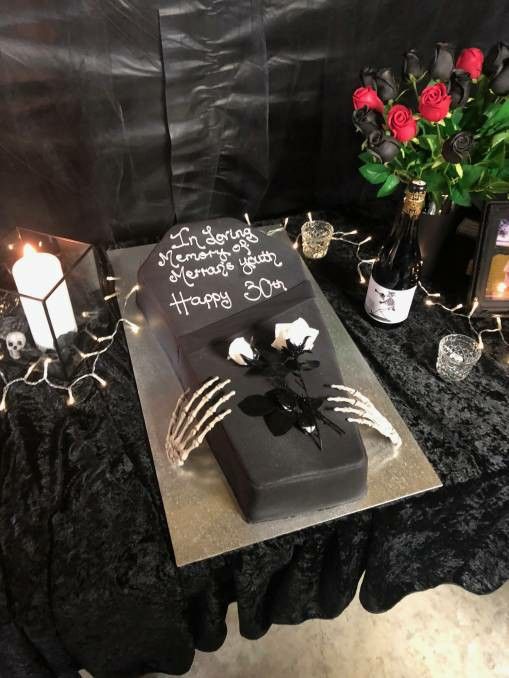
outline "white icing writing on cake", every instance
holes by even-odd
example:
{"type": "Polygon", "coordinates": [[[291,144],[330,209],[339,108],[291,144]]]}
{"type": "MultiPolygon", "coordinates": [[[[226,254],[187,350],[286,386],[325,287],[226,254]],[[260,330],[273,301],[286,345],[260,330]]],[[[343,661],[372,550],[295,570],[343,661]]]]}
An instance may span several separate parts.
{"type": "Polygon", "coordinates": [[[206,278],[210,276],[219,276],[228,277],[230,271],[234,270],[234,266],[230,263],[225,264],[219,263],[219,264],[205,268],[197,268],[188,270],[183,266],[176,270],[171,271],[169,278],[170,283],[176,283],[180,278],[190,289],[196,285],[194,281],[200,278],[206,278]]]}
{"type": "Polygon", "coordinates": [[[251,275],[259,264],[270,263],[276,267],[280,267],[284,264],[277,259],[276,253],[263,250],[260,254],[247,256],[238,260],[244,274],[251,275]]]}
{"type": "Polygon", "coordinates": [[[260,278],[257,284],[251,280],[245,281],[245,287],[244,298],[251,302],[256,302],[263,298],[268,299],[272,297],[275,289],[276,290],[288,291],[282,280],[270,280],[266,278],[260,278]]]}
{"type": "Polygon", "coordinates": [[[232,310],[233,304],[230,294],[236,299],[243,297],[248,302],[255,303],[273,296],[288,289],[280,279],[273,280],[266,267],[282,268],[284,264],[272,250],[253,247],[261,241],[259,237],[248,225],[213,231],[212,225],[208,225],[193,233],[188,226],[183,226],[175,233],[171,232],[167,241],[169,245],[165,252],[159,252],[158,266],[167,268],[171,294],[169,305],[180,315],[190,316],[195,306],[195,312],[218,309],[232,310]],[[241,271],[243,276],[253,276],[258,271],[257,281],[253,280],[244,281],[244,290],[241,279],[228,290],[213,290],[218,285],[213,283],[213,278],[227,278],[237,269],[241,271]],[[187,294],[185,288],[193,289],[187,294]],[[263,272],[258,272],[259,267],[263,267],[263,272]],[[264,273],[266,277],[259,277],[264,273]]]}
{"type": "Polygon", "coordinates": [[[229,241],[238,240],[243,240],[245,245],[248,242],[253,244],[259,242],[259,239],[249,226],[233,229],[226,229],[225,231],[213,233],[210,225],[209,225],[202,229],[202,234],[206,236],[205,241],[207,245],[217,245],[221,246],[229,241]]]}
{"type": "Polygon", "coordinates": [[[207,293],[201,296],[200,295],[185,297],[180,290],[179,294],[171,293],[172,300],[168,306],[173,307],[178,311],[179,315],[183,315],[190,316],[189,307],[201,306],[205,306],[207,310],[216,309],[220,307],[229,310],[232,308],[232,302],[229,293],[226,291],[207,293]]]}
{"type": "Polygon", "coordinates": [[[176,234],[170,234],[170,238],[177,241],[176,244],[172,244],[170,249],[165,253],[160,252],[159,255],[160,259],[158,263],[161,266],[165,266],[171,254],[172,250],[179,249],[183,247],[192,247],[194,246],[201,250],[205,250],[207,248],[199,242],[197,237],[193,235],[187,236],[190,227],[183,226],[176,234]]]}

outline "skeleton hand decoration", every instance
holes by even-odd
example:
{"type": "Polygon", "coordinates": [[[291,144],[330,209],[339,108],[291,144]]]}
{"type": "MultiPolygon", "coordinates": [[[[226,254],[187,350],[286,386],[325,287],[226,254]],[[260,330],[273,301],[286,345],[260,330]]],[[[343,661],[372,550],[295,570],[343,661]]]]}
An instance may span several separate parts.
{"type": "Polygon", "coordinates": [[[349,417],[348,421],[369,426],[391,440],[392,444],[397,448],[401,445],[401,438],[390,422],[379,412],[368,398],[358,391],[350,387],[342,385],[331,385],[331,388],[345,392],[352,397],[338,396],[328,397],[328,401],[345,403],[347,406],[335,407],[334,411],[354,414],[358,417],[349,417]]]}
{"type": "Polygon", "coordinates": [[[236,394],[233,390],[223,395],[221,393],[231,380],[220,381],[220,377],[214,377],[206,381],[191,397],[188,391],[184,392],[177,402],[171,417],[165,443],[165,450],[169,461],[173,464],[182,466],[192,450],[199,446],[203,441],[206,435],[222,420],[231,413],[231,408],[219,413],[219,408],[236,394]]]}

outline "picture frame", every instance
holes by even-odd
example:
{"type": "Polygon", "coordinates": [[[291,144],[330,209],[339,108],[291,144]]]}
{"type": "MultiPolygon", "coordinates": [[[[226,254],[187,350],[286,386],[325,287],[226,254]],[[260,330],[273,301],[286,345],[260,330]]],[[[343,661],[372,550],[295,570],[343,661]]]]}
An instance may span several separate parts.
{"type": "Polygon", "coordinates": [[[481,223],[480,233],[477,243],[472,274],[472,284],[470,290],[470,302],[477,298],[479,311],[484,311],[502,315],[509,315],[509,201],[497,201],[488,201],[484,208],[481,223]]]}

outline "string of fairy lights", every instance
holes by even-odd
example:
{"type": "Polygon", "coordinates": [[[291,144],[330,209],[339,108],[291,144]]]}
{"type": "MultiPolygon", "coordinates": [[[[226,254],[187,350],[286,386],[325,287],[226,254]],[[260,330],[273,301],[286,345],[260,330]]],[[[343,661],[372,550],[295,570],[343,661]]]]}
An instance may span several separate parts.
{"type": "MultiPolygon", "coordinates": [[[[30,387],[35,387],[44,384],[53,389],[67,393],[66,404],[71,406],[76,404],[75,390],[78,384],[88,379],[93,379],[104,389],[107,385],[106,379],[96,372],[99,360],[111,347],[120,329],[124,325],[128,326],[133,333],[138,333],[140,329],[138,325],[122,315],[116,322],[113,330],[109,335],[97,336],[87,330],[90,336],[100,347],[96,350],[84,353],[76,348],[82,360],[93,359],[89,371],[81,374],[68,384],[59,384],[50,379],[48,375],[49,366],[53,358],[46,356],[42,356],[29,365],[24,375],[10,380],[6,378],[5,374],[0,368],[0,377],[4,383],[0,405],[0,412],[5,412],[7,408],[7,399],[10,389],[17,384],[23,384],[30,387]],[[42,362],[42,376],[35,379],[31,378],[35,370],[42,362]]],[[[122,307],[122,314],[125,313],[128,303],[132,296],[140,288],[136,284],[125,297],[122,307]]],[[[104,296],[105,302],[118,297],[118,292],[104,296]]],[[[115,281],[119,279],[109,275],[106,281],[115,281]]]]}
{"type": "MultiPolygon", "coordinates": [[[[129,301],[139,288],[136,283],[126,295],[121,306],[121,316],[116,322],[113,330],[109,335],[98,336],[86,330],[99,347],[95,350],[86,352],[76,349],[83,361],[92,359],[89,370],[81,374],[68,384],[55,383],[48,375],[49,366],[52,361],[51,357],[42,355],[34,362],[30,364],[23,376],[8,380],[3,370],[0,368],[0,378],[3,382],[2,395],[0,402],[0,412],[5,412],[7,408],[8,395],[12,387],[18,384],[34,387],[44,384],[53,389],[67,393],[66,404],[71,407],[76,404],[76,388],[80,382],[90,379],[95,380],[104,389],[107,385],[106,379],[97,372],[99,360],[111,348],[122,326],[127,326],[135,335],[141,328],[125,316],[129,301]],[[42,376],[31,378],[36,369],[42,364],[42,376]]],[[[509,343],[503,332],[501,316],[497,314],[493,315],[496,326],[478,330],[472,320],[479,306],[478,298],[474,299],[468,312],[460,312],[464,307],[462,303],[450,308],[440,301],[441,292],[430,292],[419,282],[419,286],[425,297],[424,304],[428,306],[438,306],[452,315],[466,319],[470,330],[476,336],[479,349],[484,350],[483,334],[496,333],[505,345],[509,347],[509,343]]],[[[364,267],[370,267],[376,262],[376,258],[364,258],[360,250],[372,240],[372,236],[367,236],[358,241],[350,239],[359,232],[355,229],[348,231],[334,231],[331,240],[343,242],[353,247],[357,265],[357,271],[360,283],[365,285],[367,281],[363,271],[364,267]]],[[[268,231],[269,235],[287,229],[289,219],[285,218],[281,225],[268,231]]],[[[116,291],[103,297],[106,302],[117,298],[120,294],[116,291]]],[[[293,248],[298,249],[301,238],[300,232],[294,242],[293,248]]],[[[117,282],[119,277],[107,276],[106,281],[117,282]]],[[[248,213],[244,217],[248,225],[252,225],[248,213]]],[[[308,212],[307,216],[309,221],[313,221],[312,213],[308,212]]],[[[82,315],[87,318],[87,311],[82,315]]]]}
{"type": "MultiPolygon", "coordinates": [[[[425,297],[424,302],[426,306],[437,306],[457,317],[466,318],[470,330],[476,337],[479,348],[483,350],[485,346],[482,338],[482,334],[497,333],[504,344],[509,347],[508,342],[503,332],[501,316],[495,313],[492,317],[495,322],[495,327],[478,330],[473,323],[473,318],[479,306],[479,301],[475,297],[468,312],[458,312],[465,307],[461,303],[450,308],[438,300],[442,295],[438,292],[430,292],[419,281],[419,287],[425,297]]],[[[372,236],[369,235],[358,241],[351,240],[349,236],[358,235],[357,229],[345,232],[335,231],[332,236],[331,240],[344,242],[354,247],[354,254],[357,261],[357,271],[360,283],[364,285],[368,282],[363,272],[363,267],[370,267],[364,271],[371,270],[372,265],[378,260],[375,258],[364,258],[361,254],[361,249],[372,240],[372,236]]],[[[300,231],[294,242],[293,248],[298,250],[302,237],[300,231]]],[[[288,223],[287,217],[281,227],[270,232],[275,232],[279,230],[286,230],[288,223]]],[[[307,212],[308,222],[313,222],[312,212],[307,212]]],[[[248,214],[243,216],[250,225],[248,214]]]]}

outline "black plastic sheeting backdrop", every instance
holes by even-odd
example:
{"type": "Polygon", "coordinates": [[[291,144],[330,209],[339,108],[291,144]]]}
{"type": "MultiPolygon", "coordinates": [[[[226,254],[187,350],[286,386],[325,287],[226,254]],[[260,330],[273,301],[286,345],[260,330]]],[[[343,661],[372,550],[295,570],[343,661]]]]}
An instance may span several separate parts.
{"type": "Polygon", "coordinates": [[[358,142],[351,126],[351,93],[357,84],[361,65],[390,65],[399,70],[402,52],[413,46],[430,58],[435,40],[453,40],[459,46],[487,47],[497,39],[509,38],[509,13],[506,2],[491,0],[480,3],[384,0],[366,3],[341,0],[93,0],[0,0],[0,229],[23,225],[94,241],[131,242],[157,238],[174,220],[174,203],[180,220],[224,214],[238,216],[247,210],[254,218],[362,201],[373,192],[356,174],[358,142]],[[166,127],[158,10],[160,10],[165,60],[167,114],[173,153],[166,127]]]}

